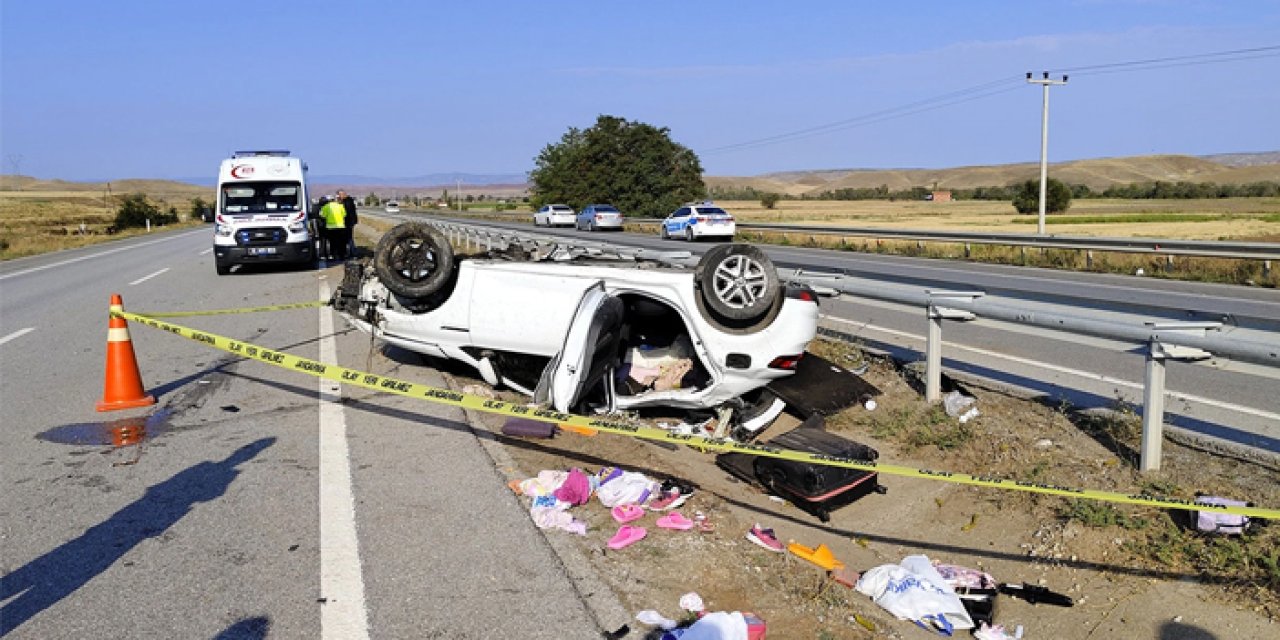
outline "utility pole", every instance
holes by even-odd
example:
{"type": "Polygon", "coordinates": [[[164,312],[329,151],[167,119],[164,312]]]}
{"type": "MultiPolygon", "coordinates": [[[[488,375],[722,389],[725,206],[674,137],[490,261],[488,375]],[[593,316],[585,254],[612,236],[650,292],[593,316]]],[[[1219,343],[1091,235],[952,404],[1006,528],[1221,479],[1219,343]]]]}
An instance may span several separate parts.
{"type": "Polygon", "coordinates": [[[1045,227],[1047,184],[1047,153],[1049,86],[1064,85],[1068,82],[1068,75],[1062,75],[1060,80],[1050,80],[1047,70],[1040,79],[1033,78],[1032,72],[1027,72],[1026,77],[1028,83],[1041,85],[1043,89],[1041,150],[1040,163],[1039,202],[1038,235],[1046,234],[1045,227]]]}
{"type": "Polygon", "coordinates": [[[457,210],[460,211],[462,210],[462,200],[460,183],[460,179],[456,179],[456,187],[455,196],[457,204],[457,210]]]}

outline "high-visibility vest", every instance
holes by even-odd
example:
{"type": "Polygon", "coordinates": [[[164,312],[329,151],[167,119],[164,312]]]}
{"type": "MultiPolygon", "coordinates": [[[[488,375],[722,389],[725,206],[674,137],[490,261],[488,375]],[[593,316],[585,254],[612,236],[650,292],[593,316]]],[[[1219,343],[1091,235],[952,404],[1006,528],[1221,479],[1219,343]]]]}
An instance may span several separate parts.
{"type": "Polygon", "coordinates": [[[339,228],[345,228],[346,207],[340,202],[336,201],[332,201],[323,206],[321,211],[321,215],[325,221],[326,228],[332,229],[339,228]]]}

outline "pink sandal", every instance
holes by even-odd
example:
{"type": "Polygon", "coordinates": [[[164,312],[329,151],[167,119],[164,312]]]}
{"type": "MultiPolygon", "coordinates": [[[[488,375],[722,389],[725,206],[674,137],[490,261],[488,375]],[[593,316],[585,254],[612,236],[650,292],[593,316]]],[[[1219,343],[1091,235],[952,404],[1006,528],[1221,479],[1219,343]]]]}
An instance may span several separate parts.
{"type": "Polygon", "coordinates": [[[694,527],[695,523],[678,512],[673,511],[661,517],[657,521],[657,526],[667,529],[679,530],[683,531],[688,530],[694,527]]]}
{"type": "Polygon", "coordinates": [[[645,510],[638,505],[632,504],[616,505],[611,511],[612,516],[618,523],[625,524],[634,521],[644,516],[645,510]]]}
{"type": "Polygon", "coordinates": [[[647,534],[647,530],[642,527],[635,527],[628,525],[623,525],[618,531],[607,543],[608,548],[616,550],[624,548],[644,538],[647,534]]]}

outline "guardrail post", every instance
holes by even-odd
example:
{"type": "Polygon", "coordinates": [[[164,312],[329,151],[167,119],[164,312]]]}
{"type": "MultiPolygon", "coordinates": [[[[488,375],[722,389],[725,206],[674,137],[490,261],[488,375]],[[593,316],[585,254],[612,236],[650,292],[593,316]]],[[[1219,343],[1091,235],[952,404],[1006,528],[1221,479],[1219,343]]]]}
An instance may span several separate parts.
{"type": "Polygon", "coordinates": [[[976,316],[970,312],[946,307],[939,304],[948,301],[971,301],[986,294],[978,291],[942,291],[926,290],[929,300],[927,311],[928,328],[926,346],[925,396],[926,402],[933,403],[941,401],[942,320],[973,320],[976,316]]]}
{"type": "Polygon", "coordinates": [[[1154,340],[1150,343],[1146,362],[1144,383],[1143,424],[1140,453],[1139,470],[1144,472],[1159,470],[1162,453],[1165,377],[1165,357],[1161,352],[1161,344],[1154,340]]]}
{"type": "Polygon", "coordinates": [[[1212,354],[1201,349],[1170,344],[1160,339],[1161,334],[1176,339],[1177,335],[1203,335],[1207,329],[1217,330],[1223,325],[1219,322],[1196,322],[1176,323],[1146,323],[1155,331],[1160,333],[1150,338],[1144,378],[1143,422],[1140,450],[1139,471],[1159,471],[1161,464],[1165,397],[1166,360],[1192,361],[1209,358],[1212,354]]]}
{"type": "Polygon", "coordinates": [[[1094,265],[1094,258],[1092,250],[1086,250],[1086,269],[1092,269],[1094,265]]]}
{"type": "Polygon", "coordinates": [[[1263,260],[1263,277],[1269,277],[1271,273],[1271,260],[1263,260]]]}

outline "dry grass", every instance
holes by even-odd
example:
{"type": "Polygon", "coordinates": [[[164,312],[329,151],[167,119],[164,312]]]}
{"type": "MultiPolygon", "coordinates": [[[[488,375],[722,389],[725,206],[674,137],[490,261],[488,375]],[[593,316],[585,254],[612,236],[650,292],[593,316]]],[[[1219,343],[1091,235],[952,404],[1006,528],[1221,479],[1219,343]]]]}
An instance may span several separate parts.
{"type": "Polygon", "coordinates": [[[125,181],[124,185],[141,188],[124,191],[116,189],[123,183],[113,183],[112,196],[106,193],[105,185],[91,185],[76,183],[62,183],[76,188],[52,189],[49,183],[36,183],[30,180],[16,184],[13,176],[5,176],[0,185],[13,187],[20,186],[23,190],[0,190],[0,260],[4,260],[100,243],[113,239],[147,233],[141,229],[133,229],[115,234],[106,233],[113,222],[122,196],[128,193],[142,192],[163,211],[175,207],[182,221],[178,227],[199,226],[201,222],[189,219],[190,201],[196,197],[212,200],[212,190],[179,183],[160,181],[125,181]]]}
{"type": "MultiPolygon", "coordinates": [[[[1059,235],[1150,237],[1211,240],[1280,237],[1280,222],[1268,221],[1266,217],[1280,213],[1280,198],[1231,198],[1196,200],[1127,200],[1105,199],[1074,200],[1068,214],[1072,217],[1087,216],[1100,218],[1151,214],[1151,222],[1093,222],[1052,226],[1052,233],[1059,235]],[[1210,216],[1209,220],[1172,222],[1159,218],[1163,214],[1194,214],[1210,216]]],[[[759,201],[718,201],[721,205],[745,222],[856,226],[901,229],[931,229],[980,232],[1029,233],[1025,222],[1035,217],[1018,215],[1008,202],[984,201],[927,202],[923,201],[831,201],[783,200],[772,210],[764,208],[759,201]]]]}

